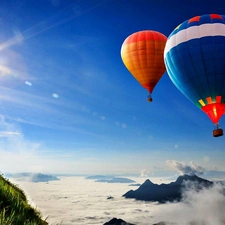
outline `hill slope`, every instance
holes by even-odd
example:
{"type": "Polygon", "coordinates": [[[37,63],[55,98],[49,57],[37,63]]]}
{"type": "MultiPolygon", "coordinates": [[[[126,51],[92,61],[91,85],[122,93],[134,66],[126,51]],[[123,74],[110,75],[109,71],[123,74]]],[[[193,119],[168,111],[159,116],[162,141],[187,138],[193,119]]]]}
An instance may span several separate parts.
{"type": "Polygon", "coordinates": [[[41,219],[41,217],[40,212],[30,206],[24,193],[21,189],[7,180],[1,175],[0,176],[0,225],[33,225],[45,225],[49,224],[45,221],[41,219]]]}

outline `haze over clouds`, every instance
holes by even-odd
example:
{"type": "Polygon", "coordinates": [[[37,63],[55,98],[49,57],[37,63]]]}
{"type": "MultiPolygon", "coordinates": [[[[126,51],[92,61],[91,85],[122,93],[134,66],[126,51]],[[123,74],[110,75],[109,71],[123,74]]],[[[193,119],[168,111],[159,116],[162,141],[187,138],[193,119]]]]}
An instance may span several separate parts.
{"type": "MultiPolygon", "coordinates": [[[[173,203],[159,204],[122,198],[121,196],[132,188],[126,184],[120,184],[98,183],[93,180],[88,180],[83,177],[60,177],[61,181],[54,181],[47,183],[39,183],[19,182],[19,186],[23,188],[28,195],[33,204],[37,206],[41,211],[44,218],[48,217],[47,221],[52,225],[60,224],[65,225],[85,225],[96,224],[100,225],[108,221],[114,217],[121,218],[127,222],[139,225],[149,225],[162,221],[175,222],[179,225],[190,225],[191,220],[195,222],[194,225],[222,225],[225,220],[224,207],[225,209],[225,200],[223,187],[217,184],[210,188],[197,192],[193,186],[187,185],[190,188],[184,189],[183,196],[183,201],[179,203],[173,203]],[[114,199],[107,199],[110,195],[114,199]]],[[[133,178],[136,182],[143,183],[146,178],[133,178]]]]}

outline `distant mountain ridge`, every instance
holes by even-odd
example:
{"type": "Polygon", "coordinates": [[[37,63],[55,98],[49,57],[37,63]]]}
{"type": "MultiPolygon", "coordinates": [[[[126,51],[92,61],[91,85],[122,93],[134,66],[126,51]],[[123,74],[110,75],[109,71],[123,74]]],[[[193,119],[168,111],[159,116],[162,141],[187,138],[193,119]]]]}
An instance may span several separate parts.
{"type": "Polygon", "coordinates": [[[116,176],[108,175],[94,175],[90,176],[87,176],[86,179],[92,179],[96,180],[103,179],[111,179],[115,177],[116,176]]]}
{"type": "Polygon", "coordinates": [[[131,179],[125,178],[119,178],[115,177],[111,179],[103,179],[97,180],[94,182],[99,182],[114,183],[135,183],[135,181],[131,179]]]}
{"type": "Polygon", "coordinates": [[[43,174],[41,173],[16,173],[14,174],[6,174],[6,177],[9,178],[15,178],[21,180],[33,182],[47,182],[57,180],[61,180],[55,176],[43,174]]]}
{"type": "Polygon", "coordinates": [[[206,180],[195,175],[191,176],[187,175],[182,175],[184,176],[179,176],[175,182],[172,182],[168,184],[162,184],[158,185],[153,183],[148,179],[136,190],[131,190],[124,194],[123,197],[128,198],[133,198],[137,200],[150,201],[156,201],[162,203],[164,203],[168,201],[180,201],[182,196],[181,197],[182,187],[183,189],[185,183],[193,185],[195,189],[200,189],[204,187],[209,187],[213,185],[213,182],[206,180]]]}
{"type": "Polygon", "coordinates": [[[121,177],[117,177],[109,175],[92,175],[94,176],[89,176],[85,178],[88,179],[94,179],[96,183],[97,182],[113,183],[137,183],[134,180],[126,178],[121,177]]]}

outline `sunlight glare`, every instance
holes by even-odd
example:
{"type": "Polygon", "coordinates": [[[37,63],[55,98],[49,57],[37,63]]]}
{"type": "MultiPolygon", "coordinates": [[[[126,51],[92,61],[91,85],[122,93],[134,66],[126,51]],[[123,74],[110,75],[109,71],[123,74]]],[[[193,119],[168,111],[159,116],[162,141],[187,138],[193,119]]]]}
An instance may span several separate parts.
{"type": "Polygon", "coordinates": [[[25,84],[29,86],[32,86],[32,83],[28,81],[25,81],[25,84]]]}
{"type": "Polygon", "coordinates": [[[57,99],[58,98],[59,98],[58,94],[54,93],[53,92],[52,96],[57,99]]]}

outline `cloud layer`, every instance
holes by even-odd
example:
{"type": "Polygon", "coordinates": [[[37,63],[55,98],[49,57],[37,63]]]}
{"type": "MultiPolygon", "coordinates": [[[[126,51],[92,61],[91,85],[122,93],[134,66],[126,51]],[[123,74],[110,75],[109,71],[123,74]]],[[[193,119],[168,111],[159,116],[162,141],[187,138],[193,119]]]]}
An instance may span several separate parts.
{"type": "MultiPolygon", "coordinates": [[[[168,203],[161,205],[149,202],[137,201],[130,199],[125,199],[120,196],[132,188],[125,184],[119,184],[99,183],[92,180],[87,180],[83,177],[61,177],[61,181],[54,181],[47,183],[39,183],[19,182],[19,186],[24,189],[32,203],[40,209],[44,218],[48,218],[47,221],[52,225],[60,224],[65,225],[88,225],[96,224],[101,225],[108,221],[114,217],[121,218],[127,222],[142,225],[149,225],[167,220],[168,224],[174,223],[178,225],[223,225],[225,220],[224,207],[225,209],[225,201],[224,190],[222,186],[217,184],[208,189],[203,189],[199,192],[189,184],[186,186],[189,188],[184,189],[182,202],[176,203],[168,203]],[[110,196],[114,197],[111,199],[106,199],[110,196]]],[[[140,178],[135,180],[141,184],[146,178],[140,178]]]]}

